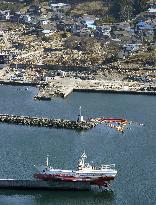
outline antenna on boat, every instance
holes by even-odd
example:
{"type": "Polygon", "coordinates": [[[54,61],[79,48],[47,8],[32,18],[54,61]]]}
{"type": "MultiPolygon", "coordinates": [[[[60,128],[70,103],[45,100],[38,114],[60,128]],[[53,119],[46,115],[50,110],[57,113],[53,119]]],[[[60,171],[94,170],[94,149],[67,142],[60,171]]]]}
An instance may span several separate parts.
{"type": "Polygon", "coordinates": [[[83,159],[87,158],[87,156],[85,152],[85,149],[83,153],[81,156],[81,158],[85,158],[83,159]]]}
{"type": "Polygon", "coordinates": [[[47,168],[49,165],[49,155],[47,155],[46,164],[47,168]]]}
{"type": "Polygon", "coordinates": [[[80,170],[85,167],[85,160],[87,157],[86,152],[85,154],[85,149],[83,153],[84,154],[82,154],[80,159],[79,162],[79,170],[80,170]]]}

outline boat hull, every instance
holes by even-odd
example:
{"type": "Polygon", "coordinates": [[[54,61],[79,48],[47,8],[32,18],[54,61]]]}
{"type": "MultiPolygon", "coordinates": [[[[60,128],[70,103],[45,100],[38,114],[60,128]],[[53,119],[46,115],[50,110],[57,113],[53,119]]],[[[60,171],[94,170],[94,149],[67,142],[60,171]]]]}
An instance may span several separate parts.
{"type": "Polygon", "coordinates": [[[114,180],[114,177],[113,176],[97,177],[93,178],[89,177],[76,177],[72,176],[58,175],[45,174],[41,174],[37,173],[39,174],[34,174],[34,178],[45,181],[51,181],[56,182],[54,181],[61,182],[66,182],[64,183],[71,182],[75,182],[73,183],[79,182],[84,183],[82,184],[89,183],[90,185],[105,186],[112,180],[114,180]]]}

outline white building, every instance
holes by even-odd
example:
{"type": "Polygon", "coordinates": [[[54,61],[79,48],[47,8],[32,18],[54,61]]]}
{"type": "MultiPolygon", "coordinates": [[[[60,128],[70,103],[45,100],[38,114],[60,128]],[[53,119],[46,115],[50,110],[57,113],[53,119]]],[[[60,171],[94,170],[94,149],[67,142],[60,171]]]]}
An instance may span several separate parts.
{"type": "Polygon", "coordinates": [[[55,11],[64,10],[64,11],[69,9],[72,7],[68,4],[62,3],[58,3],[56,4],[50,4],[51,9],[53,9],[55,11]]]}
{"type": "Polygon", "coordinates": [[[47,36],[46,37],[53,35],[55,32],[56,31],[49,30],[45,30],[47,29],[44,30],[41,32],[43,36],[47,36]]]}
{"type": "Polygon", "coordinates": [[[8,20],[10,19],[10,10],[3,10],[5,11],[1,10],[0,11],[0,15],[1,19],[8,20]]]}

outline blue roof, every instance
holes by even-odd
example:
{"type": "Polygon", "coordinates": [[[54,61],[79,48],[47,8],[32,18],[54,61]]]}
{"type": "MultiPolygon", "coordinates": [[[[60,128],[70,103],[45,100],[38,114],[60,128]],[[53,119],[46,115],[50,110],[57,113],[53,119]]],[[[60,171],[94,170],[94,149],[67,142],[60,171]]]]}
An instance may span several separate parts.
{"type": "Polygon", "coordinates": [[[145,26],[147,24],[143,21],[141,21],[136,25],[141,26],[145,26]]]}
{"type": "Polygon", "coordinates": [[[152,29],[153,29],[152,26],[142,21],[140,22],[136,25],[140,28],[138,29],[149,29],[147,30],[152,29]]]}

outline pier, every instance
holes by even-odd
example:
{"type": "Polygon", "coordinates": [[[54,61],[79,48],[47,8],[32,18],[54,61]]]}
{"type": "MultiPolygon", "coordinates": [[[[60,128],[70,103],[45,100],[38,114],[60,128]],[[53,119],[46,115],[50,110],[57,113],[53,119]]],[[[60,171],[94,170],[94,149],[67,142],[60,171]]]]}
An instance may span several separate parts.
{"type": "Polygon", "coordinates": [[[92,128],[96,126],[96,123],[89,121],[74,121],[63,119],[51,119],[39,117],[21,116],[12,115],[4,114],[0,114],[0,122],[12,124],[24,125],[31,126],[45,127],[58,128],[72,129],[79,130],[87,130],[92,128]]]}

